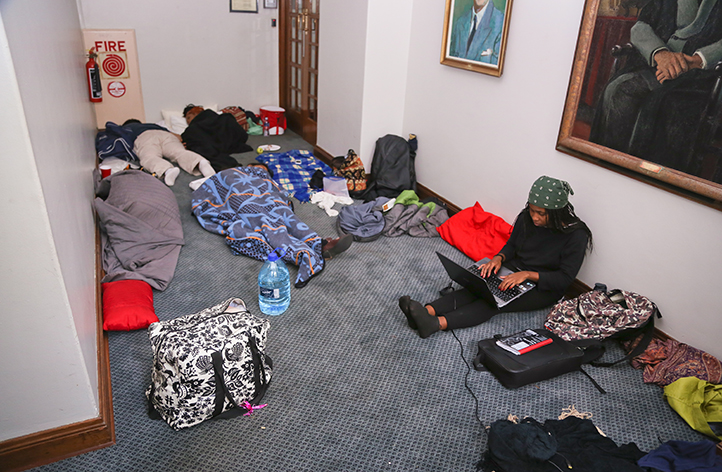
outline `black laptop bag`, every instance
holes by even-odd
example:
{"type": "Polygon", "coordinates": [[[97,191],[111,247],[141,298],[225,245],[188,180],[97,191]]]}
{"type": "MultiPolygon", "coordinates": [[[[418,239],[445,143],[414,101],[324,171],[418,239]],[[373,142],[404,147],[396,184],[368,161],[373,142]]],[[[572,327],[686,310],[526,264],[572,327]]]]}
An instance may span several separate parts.
{"type": "Polygon", "coordinates": [[[516,355],[501,348],[495,343],[500,336],[478,341],[478,353],[473,362],[476,370],[489,370],[506,388],[517,388],[522,386],[558,376],[565,373],[578,370],[584,372],[581,368],[584,358],[584,350],[565,340],[545,329],[541,328],[533,331],[553,339],[551,343],[520,355],[516,355]]]}

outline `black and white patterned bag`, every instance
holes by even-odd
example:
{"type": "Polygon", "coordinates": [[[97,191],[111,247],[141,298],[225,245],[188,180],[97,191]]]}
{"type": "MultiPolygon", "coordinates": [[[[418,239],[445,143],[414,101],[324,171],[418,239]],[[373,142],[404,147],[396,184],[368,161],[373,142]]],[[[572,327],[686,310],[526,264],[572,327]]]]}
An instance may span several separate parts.
{"type": "Polygon", "coordinates": [[[151,407],[172,427],[177,430],[192,426],[214,417],[226,418],[250,413],[264,395],[272,376],[272,361],[264,352],[269,322],[249,313],[242,298],[231,298],[225,302],[197,313],[150,324],[148,331],[154,355],[154,363],[151,375],[151,384],[145,392],[151,407]]]}

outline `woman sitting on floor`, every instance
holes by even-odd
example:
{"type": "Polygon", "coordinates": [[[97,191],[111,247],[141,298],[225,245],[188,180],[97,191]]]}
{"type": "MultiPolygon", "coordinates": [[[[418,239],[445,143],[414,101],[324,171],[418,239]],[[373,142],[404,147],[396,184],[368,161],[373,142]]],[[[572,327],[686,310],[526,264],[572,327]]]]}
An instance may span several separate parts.
{"type": "Polygon", "coordinates": [[[399,298],[399,306],[406,316],[410,327],[418,330],[420,337],[425,338],[439,330],[463,328],[481,324],[500,312],[519,312],[536,310],[553,305],[560,300],[577,275],[585,256],[586,250],[592,248],[592,233],[585,223],[577,217],[568,198],[573,191],[567,182],[542,175],[532,186],[527,204],[517,217],[510,238],[500,252],[480,267],[482,277],[497,273],[502,264],[511,267],[517,267],[521,270],[505,277],[499,288],[505,290],[516,286],[528,280],[537,283],[533,289],[500,309],[492,306],[466,289],[457,290],[424,306],[407,296],[399,298]]]}

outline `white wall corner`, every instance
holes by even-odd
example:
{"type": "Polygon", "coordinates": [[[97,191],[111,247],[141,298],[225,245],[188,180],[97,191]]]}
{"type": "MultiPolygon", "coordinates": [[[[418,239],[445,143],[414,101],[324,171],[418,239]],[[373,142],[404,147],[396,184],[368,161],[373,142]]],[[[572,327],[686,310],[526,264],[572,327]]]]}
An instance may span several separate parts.
{"type": "Polygon", "coordinates": [[[405,105],[407,90],[412,18],[413,14],[413,0],[399,0],[392,2],[381,0],[369,0],[366,49],[365,54],[364,83],[359,157],[364,161],[366,169],[370,170],[376,140],[388,134],[403,136],[405,105]]]}

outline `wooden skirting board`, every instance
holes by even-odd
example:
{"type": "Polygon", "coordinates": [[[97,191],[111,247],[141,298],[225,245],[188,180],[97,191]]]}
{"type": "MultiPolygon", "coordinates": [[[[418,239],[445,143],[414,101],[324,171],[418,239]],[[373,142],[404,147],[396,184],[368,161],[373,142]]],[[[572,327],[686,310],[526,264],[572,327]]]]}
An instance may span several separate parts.
{"type": "MultiPolygon", "coordinates": [[[[420,200],[430,197],[434,197],[446,205],[449,216],[452,216],[462,210],[460,207],[447,200],[442,196],[431,190],[422,184],[417,182],[417,188],[416,192],[420,200]]],[[[565,297],[570,299],[578,297],[580,294],[593,290],[589,286],[577,279],[576,278],[565,294],[565,297]]],[[[322,148],[314,146],[314,155],[324,162],[330,165],[333,156],[322,148]]],[[[656,328],[655,329],[655,337],[662,339],[670,339],[671,337],[656,328]]]]}
{"type": "Polygon", "coordinates": [[[102,271],[99,231],[96,224],[96,306],[98,359],[99,417],[51,429],[0,442],[0,471],[12,472],[25,470],[54,462],[115,444],[115,436],[107,333],[103,329],[100,283],[102,271]]]}

